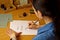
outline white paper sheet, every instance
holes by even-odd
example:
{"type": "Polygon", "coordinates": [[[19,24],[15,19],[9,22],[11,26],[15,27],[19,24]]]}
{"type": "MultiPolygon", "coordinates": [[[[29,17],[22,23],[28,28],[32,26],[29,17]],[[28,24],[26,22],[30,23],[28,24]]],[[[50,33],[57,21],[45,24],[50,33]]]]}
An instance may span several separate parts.
{"type": "MultiPolygon", "coordinates": [[[[31,21],[25,21],[19,20],[15,20],[11,22],[10,23],[10,29],[11,29],[18,33],[21,32],[23,33],[20,35],[36,35],[37,34],[37,30],[32,29],[28,29],[28,23],[31,21]]],[[[36,23],[39,24],[39,22],[36,23]]]]}

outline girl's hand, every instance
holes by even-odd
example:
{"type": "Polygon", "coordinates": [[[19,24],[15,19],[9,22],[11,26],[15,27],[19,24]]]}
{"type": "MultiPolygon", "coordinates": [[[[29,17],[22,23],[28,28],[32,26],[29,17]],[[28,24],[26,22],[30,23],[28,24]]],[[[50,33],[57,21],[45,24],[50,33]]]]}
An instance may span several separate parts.
{"type": "Polygon", "coordinates": [[[8,29],[7,32],[7,34],[10,38],[13,37],[19,36],[21,33],[22,32],[18,33],[17,33],[10,29],[8,29]]]}
{"type": "Polygon", "coordinates": [[[7,30],[7,35],[11,38],[13,36],[15,36],[15,33],[10,29],[7,30]]]}
{"type": "Polygon", "coordinates": [[[31,22],[29,22],[29,24],[28,28],[31,29],[37,29],[38,27],[38,25],[36,23],[35,25],[33,21],[31,22]]]}

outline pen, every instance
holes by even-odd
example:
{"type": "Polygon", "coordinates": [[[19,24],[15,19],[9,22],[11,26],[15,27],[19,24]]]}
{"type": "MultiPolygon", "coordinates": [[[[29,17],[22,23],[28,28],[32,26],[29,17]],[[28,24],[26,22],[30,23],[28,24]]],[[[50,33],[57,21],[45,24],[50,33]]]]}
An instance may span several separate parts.
{"type": "MultiPolygon", "coordinates": [[[[37,19],[34,23],[33,21],[33,25],[35,25],[38,21],[37,19]]],[[[29,25],[31,25],[30,23],[29,25]]]]}
{"type": "Polygon", "coordinates": [[[33,23],[34,25],[39,21],[37,20],[34,22],[33,23]]]}
{"type": "MultiPolygon", "coordinates": [[[[33,26],[34,25],[40,20],[35,20],[37,21],[33,22],[33,26]]],[[[28,29],[28,27],[24,28],[27,29],[28,29]]],[[[29,26],[31,25],[30,23],[29,26]]]]}

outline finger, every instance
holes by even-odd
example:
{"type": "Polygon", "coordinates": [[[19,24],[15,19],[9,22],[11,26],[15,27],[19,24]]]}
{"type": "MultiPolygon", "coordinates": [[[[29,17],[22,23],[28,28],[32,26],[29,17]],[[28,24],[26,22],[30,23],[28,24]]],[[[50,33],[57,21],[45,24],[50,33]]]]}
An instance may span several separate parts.
{"type": "Polygon", "coordinates": [[[7,32],[8,34],[12,34],[13,33],[12,30],[8,29],[7,32]]]}
{"type": "Polygon", "coordinates": [[[9,36],[12,34],[8,32],[6,34],[9,36]]]}
{"type": "Polygon", "coordinates": [[[34,22],[32,20],[29,24],[29,26],[34,24],[34,22]]]}
{"type": "Polygon", "coordinates": [[[7,33],[9,36],[13,33],[8,32],[7,33]]]}
{"type": "Polygon", "coordinates": [[[22,32],[18,33],[15,34],[17,37],[21,35],[22,32]]]}
{"type": "Polygon", "coordinates": [[[22,34],[22,32],[21,32],[17,34],[22,34]]]}

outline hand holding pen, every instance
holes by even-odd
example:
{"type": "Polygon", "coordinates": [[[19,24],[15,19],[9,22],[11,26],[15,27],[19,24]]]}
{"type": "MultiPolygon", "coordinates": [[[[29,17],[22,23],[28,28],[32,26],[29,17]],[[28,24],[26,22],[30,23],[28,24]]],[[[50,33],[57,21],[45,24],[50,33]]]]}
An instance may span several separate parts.
{"type": "Polygon", "coordinates": [[[39,25],[35,23],[39,22],[38,21],[37,19],[34,23],[33,20],[31,23],[30,21],[28,28],[31,29],[37,29],[39,25]]]}

